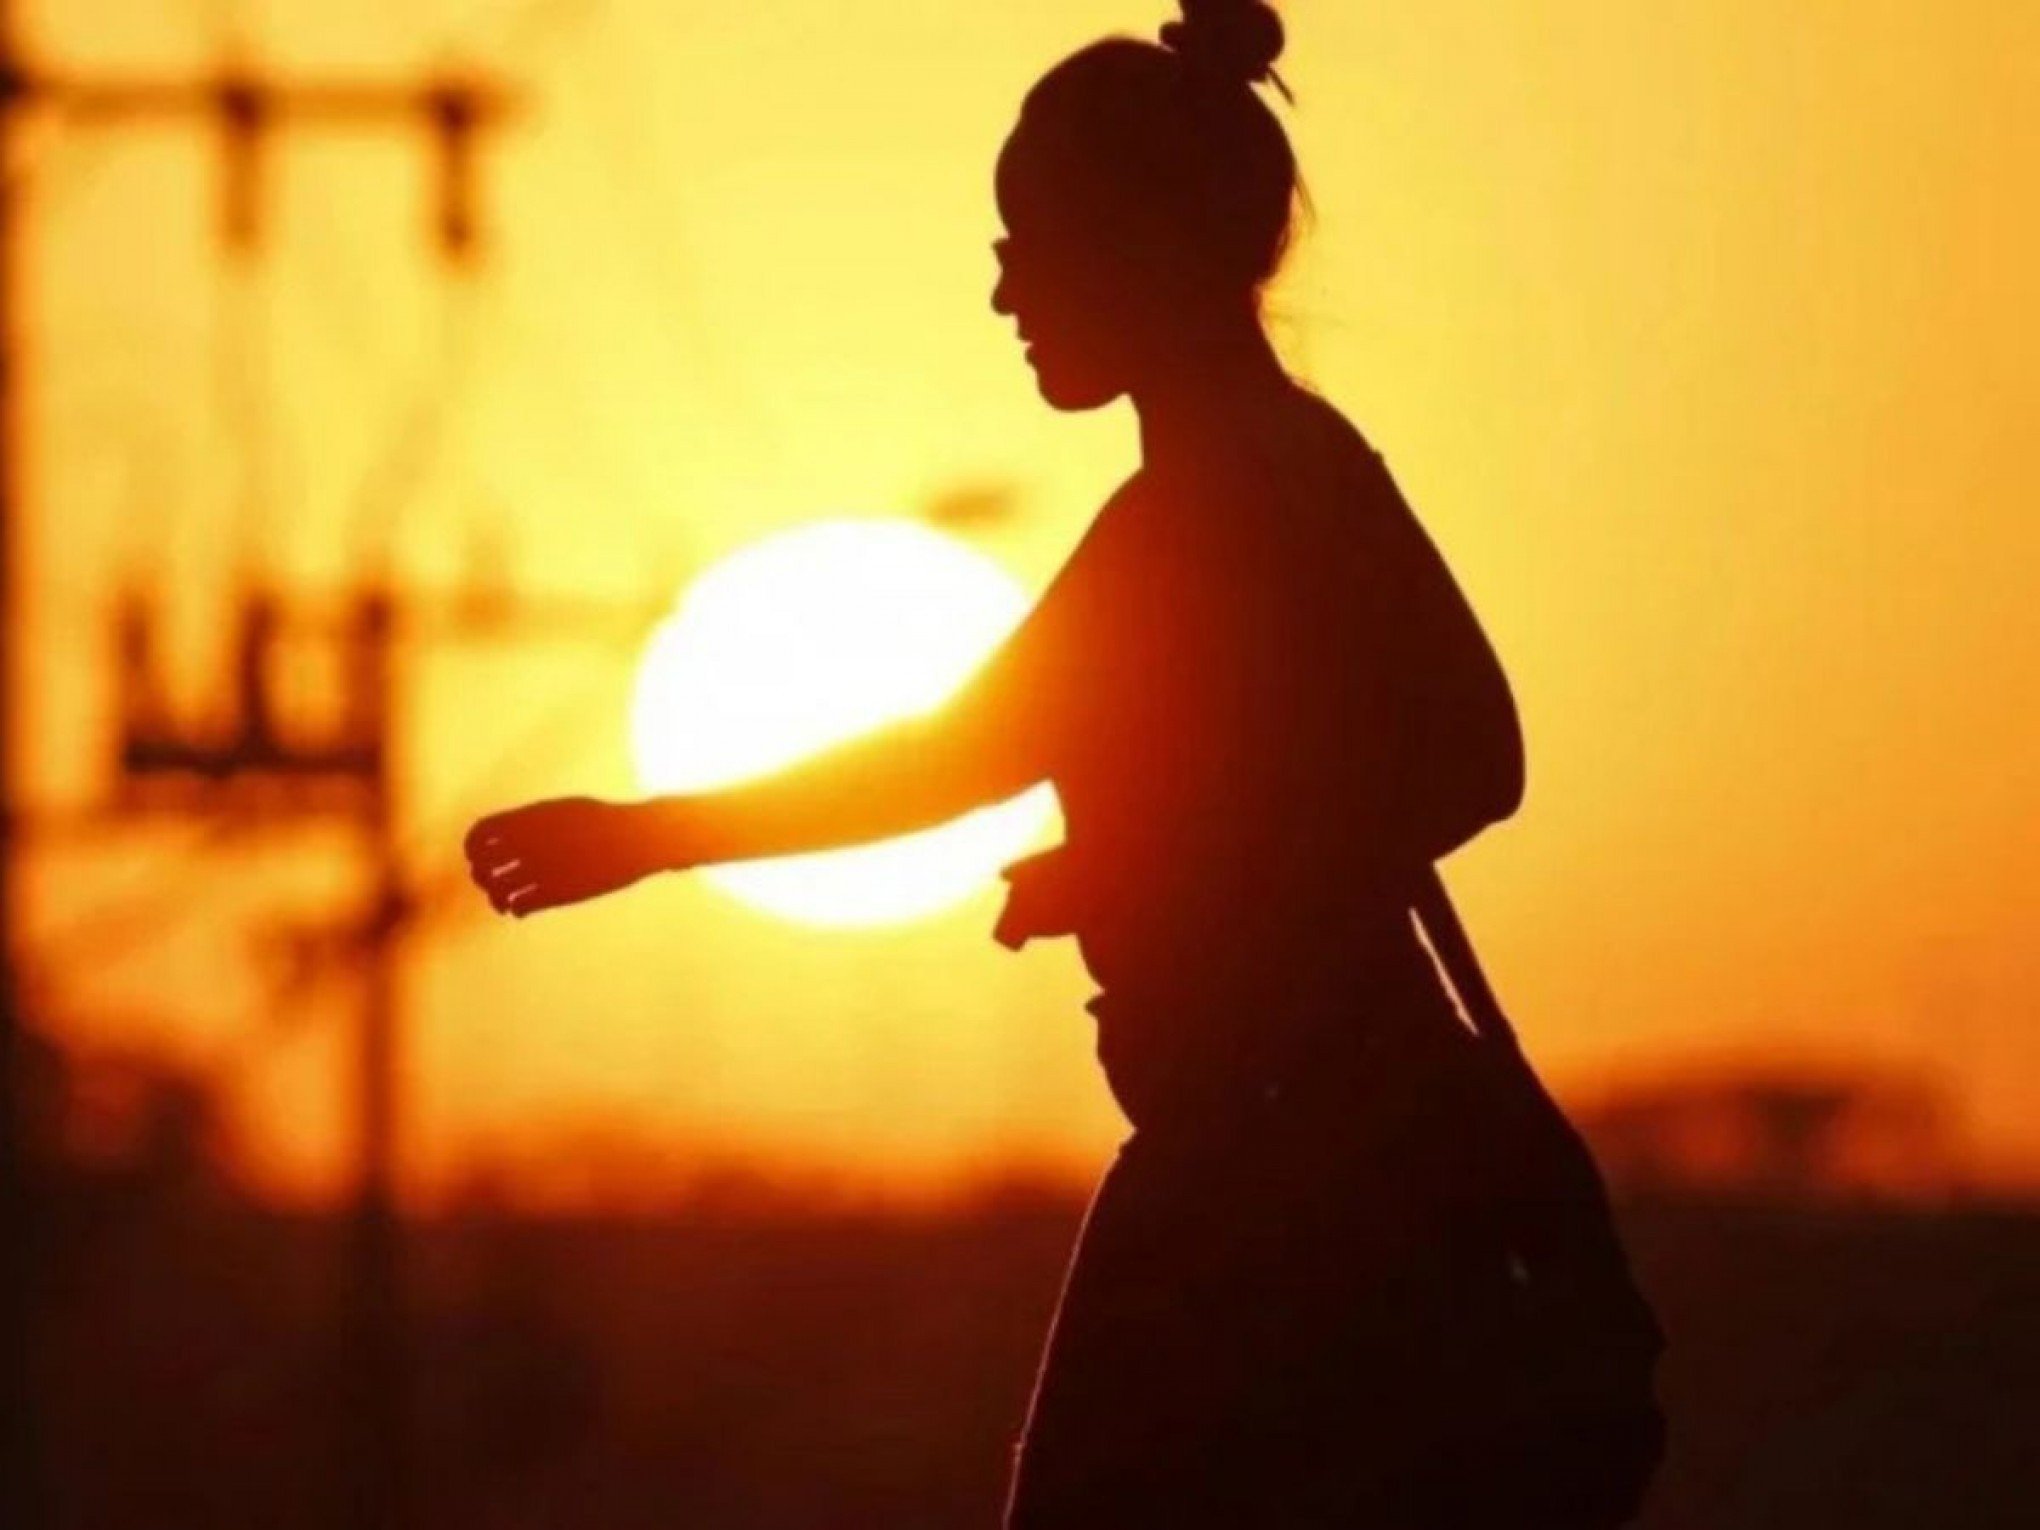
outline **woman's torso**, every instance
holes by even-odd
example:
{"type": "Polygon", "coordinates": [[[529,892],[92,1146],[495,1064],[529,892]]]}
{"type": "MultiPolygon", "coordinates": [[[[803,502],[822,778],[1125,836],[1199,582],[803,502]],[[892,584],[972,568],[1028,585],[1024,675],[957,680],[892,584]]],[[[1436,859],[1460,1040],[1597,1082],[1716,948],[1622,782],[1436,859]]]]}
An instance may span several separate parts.
{"type": "Polygon", "coordinates": [[[1130,1116],[1256,1087],[1256,1079],[1337,1065],[1373,1028],[1450,1023],[1450,1010],[1406,915],[1407,857],[1394,846],[1459,747],[1453,719],[1493,705],[1492,659],[1451,579],[1372,448],[1330,405],[1297,388],[1238,416],[1190,461],[1145,469],[1112,498],[1086,542],[1082,686],[1055,740],[1051,773],[1065,809],[1067,862],[1079,905],[1072,921],[1099,995],[1100,1056],[1130,1116]]]}

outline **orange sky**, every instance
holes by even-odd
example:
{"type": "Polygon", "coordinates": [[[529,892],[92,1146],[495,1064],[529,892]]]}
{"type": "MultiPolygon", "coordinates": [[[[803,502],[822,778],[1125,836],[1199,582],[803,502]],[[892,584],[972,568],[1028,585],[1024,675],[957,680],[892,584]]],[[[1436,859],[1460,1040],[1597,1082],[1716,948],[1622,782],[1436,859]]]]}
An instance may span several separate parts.
{"type": "MultiPolygon", "coordinates": [[[[1868,1059],[1947,1080],[1996,1170],[2040,1175],[2040,706],[2035,705],[2036,468],[2016,446],[2039,406],[2040,11],[2030,5],[1454,0],[1418,7],[1293,0],[1291,117],[1319,220],[1272,303],[1288,354],[1374,438],[1470,590],[1516,682],[1532,749],[1527,808],[1450,868],[1497,979],[1539,1055],[1574,1090],[1728,1055],[1868,1059]]],[[[978,543],[1037,589],[1134,457],[1128,415],[1051,416],[988,307],[991,157],[1031,76],[1089,36],[1164,19],[1150,4],[676,6],[668,0],[413,5],[385,19],[330,1],[242,6],[252,50],[283,68],[402,70],[456,46],[529,84],[530,120],[490,158],[493,263],[452,300],[423,271],[419,164],[399,143],[299,143],[280,158],[273,248],[253,277],[214,269],[206,140],[172,130],[111,140],[50,125],[30,135],[33,546],[36,782],[42,799],[84,800],[102,786],[104,690],[93,612],[115,570],[144,560],[176,579],[187,658],[204,656],[226,572],[249,556],[306,579],[331,578],[376,534],[421,581],[444,577],[492,526],[534,585],[619,592],[812,516],[902,511],[956,479],[1014,481],[1025,515],[978,543]],[[414,419],[436,446],[407,494],[364,496],[414,419]]],[[[438,932],[412,963],[413,1162],[425,1190],[473,1153],[596,1131],[682,1163],[730,1147],[858,1173],[938,1178],[1021,1154],[1085,1162],[1113,1138],[1072,952],[991,945],[992,893],[947,917],[875,935],[794,928],[676,881],[525,926],[473,919],[438,932]]],[[[267,1184],[299,1190],[329,1182],[341,1130],[342,995],[273,997],[244,923],[340,884],[345,868],[304,841],[256,856],[175,850],[176,835],[37,865],[31,949],[113,909],[169,901],[119,959],[55,968],[64,1025],[94,1039],[158,1038],[194,1056],[234,1055],[233,1110],[267,1184]]],[[[566,647],[422,667],[413,828],[421,866],[448,855],[469,812],[532,792],[625,789],[627,662],[612,650],[566,647]]],[[[212,5],[52,0],[22,6],[38,58],[109,69],[192,69],[216,44],[212,5]]]]}

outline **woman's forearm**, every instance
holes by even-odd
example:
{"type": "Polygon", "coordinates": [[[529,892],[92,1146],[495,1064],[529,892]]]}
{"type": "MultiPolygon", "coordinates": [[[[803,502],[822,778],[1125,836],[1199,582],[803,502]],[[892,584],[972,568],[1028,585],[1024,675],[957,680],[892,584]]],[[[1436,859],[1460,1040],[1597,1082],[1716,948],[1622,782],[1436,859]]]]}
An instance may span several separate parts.
{"type": "Polygon", "coordinates": [[[656,869],[667,870],[850,847],[921,831],[1015,794],[1031,783],[1030,773],[1002,760],[988,743],[971,744],[932,718],[899,722],[839,745],[766,778],[716,790],[651,799],[633,807],[634,829],[656,869]]]}

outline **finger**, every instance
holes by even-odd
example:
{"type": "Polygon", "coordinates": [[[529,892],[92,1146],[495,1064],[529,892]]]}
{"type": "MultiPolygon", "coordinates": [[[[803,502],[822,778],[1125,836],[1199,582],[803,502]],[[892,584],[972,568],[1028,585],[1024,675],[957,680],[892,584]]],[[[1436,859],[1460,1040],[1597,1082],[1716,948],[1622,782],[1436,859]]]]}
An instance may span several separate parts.
{"type": "Polygon", "coordinates": [[[576,868],[549,869],[542,875],[531,877],[526,886],[519,888],[512,898],[512,913],[520,915],[587,902],[614,890],[614,885],[598,877],[592,878],[576,868]]]}
{"type": "Polygon", "coordinates": [[[493,846],[480,849],[468,858],[469,875],[479,880],[498,874],[503,868],[516,864],[520,857],[514,848],[505,846],[493,846]]]}
{"type": "Polygon", "coordinates": [[[477,851],[514,842],[532,827],[533,816],[545,805],[534,803],[487,815],[476,821],[466,836],[466,843],[477,851]]]}
{"type": "Polygon", "coordinates": [[[508,901],[508,912],[520,919],[570,900],[562,898],[554,886],[540,883],[532,883],[518,888],[508,901]]]}
{"type": "Polygon", "coordinates": [[[506,860],[490,866],[482,872],[478,880],[487,888],[503,888],[535,880],[538,870],[528,862],[521,860],[506,860]]]}
{"type": "Polygon", "coordinates": [[[536,837],[521,830],[511,830],[497,833],[489,837],[481,847],[481,855],[483,859],[494,862],[500,862],[517,858],[538,842],[536,837]]]}
{"type": "Polygon", "coordinates": [[[528,877],[506,879],[489,887],[486,892],[492,906],[498,914],[511,912],[515,900],[536,890],[538,883],[528,877]]]}
{"type": "Polygon", "coordinates": [[[487,846],[500,840],[510,814],[498,813],[485,816],[474,823],[465,836],[464,844],[471,857],[487,846]]]}

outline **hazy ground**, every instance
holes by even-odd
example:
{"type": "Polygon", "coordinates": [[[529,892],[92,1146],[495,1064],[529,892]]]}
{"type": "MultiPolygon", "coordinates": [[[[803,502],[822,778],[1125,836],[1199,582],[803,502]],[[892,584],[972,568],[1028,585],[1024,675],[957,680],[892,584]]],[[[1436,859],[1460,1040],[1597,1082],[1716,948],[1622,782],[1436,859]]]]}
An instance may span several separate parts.
{"type": "MultiPolygon", "coordinates": [[[[418,1230],[412,1264],[417,1305],[414,1483],[422,1524],[450,1527],[957,1527],[993,1525],[1008,1448],[1079,1206],[1071,1198],[1015,1192],[954,1215],[907,1218],[754,1206],[653,1223],[533,1222],[483,1215],[418,1230]]],[[[1636,1256],[1674,1336],[1664,1378],[1676,1445],[1648,1522],[1655,1529],[2032,1526],[2040,1509],[2040,1467],[2029,1448],[2040,1405],[2040,1217],[2009,1212],[1826,1211],[1683,1201],[1629,1207],[1636,1256]]],[[[346,1437],[338,1413],[349,1352],[338,1340],[343,1246],[335,1223],[264,1216],[195,1188],[142,1198],[133,1185],[72,1202],[52,1273],[45,1417],[61,1527],[337,1526],[346,1437]]]]}

